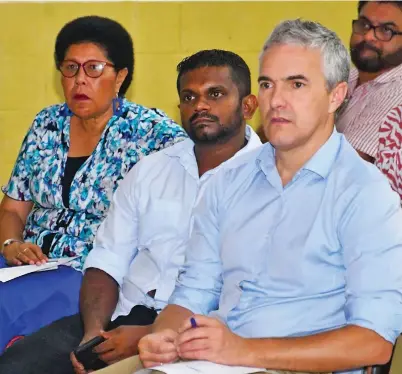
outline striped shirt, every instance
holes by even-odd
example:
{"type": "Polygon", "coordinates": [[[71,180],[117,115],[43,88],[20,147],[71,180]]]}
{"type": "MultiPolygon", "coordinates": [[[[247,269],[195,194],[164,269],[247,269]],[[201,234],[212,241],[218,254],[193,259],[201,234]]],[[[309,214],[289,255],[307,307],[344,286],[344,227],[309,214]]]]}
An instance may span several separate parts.
{"type": "MultiPolygon", "coordinates": [[[[379,144],[378,151],[375,163],[378,168],[386,175],[390,182],[392,188],[402,197],[402,105],[400,105],[388,113],[380,127],[379,132],[379,144]]],[[[402,104],[402,98],[400,100],[402,104]]]]}
{"type": "Polygon", "coordinates": [[[384,118],[389,111],[401,103],[402,99],[402,64],[397,67],[390,70],[374,79],[356,87],[358,79],[358,72],[356,68],[352,69],[349,79],[349,90],[346,107],[340,114],[337,120],[337,130],[344,133],[347,139],[355,149],[372,157],[376,157],[378,146],[378,130],[384,118]]]}

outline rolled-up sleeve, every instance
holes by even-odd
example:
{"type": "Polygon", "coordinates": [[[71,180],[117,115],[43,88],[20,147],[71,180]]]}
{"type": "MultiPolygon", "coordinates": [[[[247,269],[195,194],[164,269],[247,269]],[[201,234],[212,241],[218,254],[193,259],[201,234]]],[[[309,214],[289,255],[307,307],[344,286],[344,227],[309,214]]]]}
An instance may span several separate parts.
{"type": "Polygon", "coordinates": [[[186,253],[186,259],[184,265],[179,272],[175,290],[169,300],[169,304],[177,304],[190,310],[194,313],[207,315],[209,312],[218,308],[220,293],[222,286],[222,266],[220,257],[218,213],[218,203],[219,199],[217,198],[214,180],[211,180],[202,198],[195,208],[193,214],[194,222],[194,226],[186,253]]]}
{"type": "Polygon", "coordinates": [[[398,195],[392,191],[385,179],[363,187],[355,196],[343,215],[339,232],[341,244],[344,251],[344,259],[346,270],[346,298],[345,313],[347,324],[360,326],[373,330],[385,339],[393,343],[402,331],[402,214],[398,195]]]}
{"type": "Polygon", "coordinates": [[[106,218],[100,226],[97,232],[92,251],[89,254],[84,265],[84,270],[91,268],[97,268],[103,270],[116,280],[117,283],[121,286],[124,277],[127,273],[132,259],[136,256],[138,239],[137,234],[138,222],[136,190],[136,185],[138,177],[138,171],[142,164],[140,163],[133,167],[120,184],[113,197],[112,203],[106,218]]]}

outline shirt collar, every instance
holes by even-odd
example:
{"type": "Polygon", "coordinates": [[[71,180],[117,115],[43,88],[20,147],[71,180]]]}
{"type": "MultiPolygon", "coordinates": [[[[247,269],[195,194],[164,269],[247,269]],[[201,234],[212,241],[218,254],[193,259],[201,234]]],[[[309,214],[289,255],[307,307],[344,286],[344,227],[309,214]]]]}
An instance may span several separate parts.
{"type": "Polygon", "coordinates": [[[401,79],[402,77],[402,64],[401,64],[396,67],[384,73],[377,77],[374,81],[380,83],[387,83],[393,81],[397,79],[401,79]]]}
{"type": "MultiPolygon", "coordinates": [[[[300,170],[308,170],[320,176],[324,179],[328,177],[339,150],[342,136],[334,128],[334,130],[330,137],[308,161],[300,170]]],[[[268,176],[274,167],[276,170],[275,155],[275,149],[271,144],[267,143],[264,146],[257,159],[257,163],[262,171],[268,176]]]]}
{"type": "MultiPolygon", "coordinates": [[[[194,152],[194,142],[188,138],[170,147],[161,150],[170,157],[175,157],[179,158],[180,162],[187,171],[194,171],[197,167],[197,177],[198,175],[198,169],[194,152]]],[[[247,140],[247,144],[234,155],[230,160],[236,158],[246,152],[256,148],[262,144],[260,139],[254,130],[248,125],[246,125],[245,133],[245,137],[247,140]]],[[[208,172],[209,173],[215,172],[219,167],[229,160],[228,160],[208,172]]]]}
{"type": "MultiPolygon", "coordinates": [[[[194,147],[194,142],[188,138],[176,144],[172,147],[164,148],[164,153],[172,157],[177,157],[182,158],[186,154],[190,154],[195,157],[193,149],[194,147]]],[[[237,152],[232,158],[237,156],[248,150],[253,149],[262,144],[259,137],[253,129],[248,125],[246,125],[245,132],[245,137],[247,141],[247,145],[237,152]]]]}
{"type": "MultiPolygon", "coordinates": [[[[373,80],[365,83],[362,86],[369,83],[371,84],[380,83],[380,84],[385,83],[391,82],[397,79],[402,79],[402,64],[401,64],[396,67],[382,74],[373,80]]],[[[350,95],[352,94],[356,87],[358,79],[358,71],[356,68],[352,68],[350,73],[349,80],[349,85],[350,95]]]]}
{"type": "Polygon", "coordinates": [[[324,179],[328,176],[331,170],[333,164],[337,156],[340,146],[341,140],[341,136],[334,128],[334,130],[330,137],[320,148],[307,162],[302,169],[311,171],[319,175],[324,179]]]}
{"type": "Polygon", "coordinates": [[[233,157],[237,157],[243,153],[258,147],[262,145],[261,139],[253,129],[250,125],[246,125],[245,134],[245,136],[248,142],[247,143],[245,147],[244,147],[236,153],[233,157]]]}

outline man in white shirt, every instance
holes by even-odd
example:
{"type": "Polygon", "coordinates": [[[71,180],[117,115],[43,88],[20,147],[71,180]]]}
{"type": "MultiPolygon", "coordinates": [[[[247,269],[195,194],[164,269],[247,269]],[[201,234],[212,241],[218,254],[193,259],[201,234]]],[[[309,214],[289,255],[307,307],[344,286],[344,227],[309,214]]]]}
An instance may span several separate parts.
{"type": "MultiPolygon", "coordinates": [[[[180,99],[179,105],[182,123],[190,138],[170,148],[147,157],[128,173],[116,192],[108,215],[98,231],[94,246],[85,263],[86,270],[80,296],[80,314],[60,320],[25,339],[8,350],[1,361],[7,372],[24,372],[29,367],[29,373],[68,373],[73,371],[69,357],[70,351],[100,334],[107,340],[94,348],[100,358],[94,368],[113,363],[137,353],[137,342],[144,336],[160,310],[165,307],[174,287],[178,270],[184,261],[184,251],[191,232],[193,207],[202,194],[210,177],[223,167],[226,161],[260,145],[260,139],[245,122],[253,116],[257,106],[256,96],[251,95],[250,71],[243,59],[232,52],[217,50],[200,51],[184,60],[178,66],[177,86],[180,99]]],[[[84,366],[71,354],[74,370],[78,373],[86,373],[84,366]]]]}

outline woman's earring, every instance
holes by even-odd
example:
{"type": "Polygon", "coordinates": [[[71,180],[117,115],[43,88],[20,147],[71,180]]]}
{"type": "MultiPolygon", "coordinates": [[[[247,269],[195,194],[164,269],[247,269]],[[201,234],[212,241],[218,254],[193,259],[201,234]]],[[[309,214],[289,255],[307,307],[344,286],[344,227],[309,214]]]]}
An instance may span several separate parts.
{"type": "Polygon", "coordinates": [[[118,93],[116,93],[116,98],[113,99],[113,104],[112,102],[113,108],[113,115],[118,116],[120,116],[122,112],[123,102],[122,97],[121,99],[118,95],[118,93]]]}

